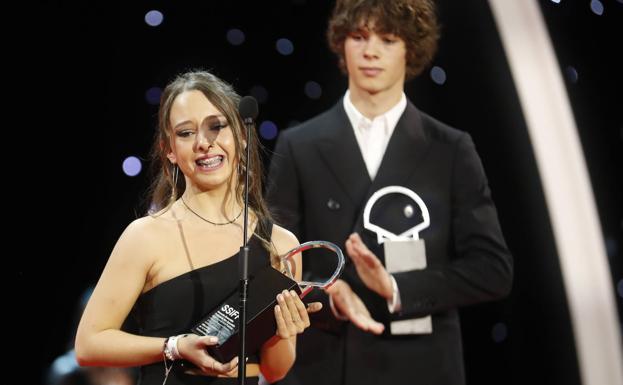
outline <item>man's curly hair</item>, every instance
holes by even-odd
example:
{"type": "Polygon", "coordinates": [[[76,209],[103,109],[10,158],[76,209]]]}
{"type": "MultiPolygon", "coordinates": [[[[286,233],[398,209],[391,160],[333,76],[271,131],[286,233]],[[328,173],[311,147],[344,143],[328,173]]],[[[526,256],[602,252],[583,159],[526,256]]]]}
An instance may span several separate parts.
{"type": "Polygon", "coordinates": [[[329,22],[327,36],[330,48],[339,57],[339,66],[343,72],[347,73],[344,55],[344,42],[348,34],[372,23],[375,32],[385,34],[393,34],[399,37],[405,42],[406,50],[406,78],[410,79],[420,74],[431,62],[436,51],[439,32],[433,0],[337,0],[329,22]]]}

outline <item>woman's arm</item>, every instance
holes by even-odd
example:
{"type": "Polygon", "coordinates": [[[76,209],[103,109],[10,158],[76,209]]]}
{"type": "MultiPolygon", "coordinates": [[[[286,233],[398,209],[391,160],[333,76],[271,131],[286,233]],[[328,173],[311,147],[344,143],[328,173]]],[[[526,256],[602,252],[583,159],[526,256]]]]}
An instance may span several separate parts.
{"type": "MultiPolygon", "coordinates": [[[[164,360],[163,351],[165,338],[139,336],[121,331],[121,326],[150,277],[150,271],[158,254],[158,232],[154,230],[153,218],[147,217],[135,221],[126,229],[118,241],[111,255],[85,310],[78,328],[75,346],[77,360],[81,366],[138,366],[164,360]]],[[[182,358],[192,362],[206,374],[215,375],[223,375],[233,370],[237,365],[237,357],[226,363],[221,363],[207,354],[206,347],[217,343],[214,337],[189,334],[176,340],[178,359],[182,358]]]]}
{"type": "Polygon", "coordinates": [[[76,355],[79,365],[90,366],[137,366],[151,363],[162,359],[163,338],[143,337],[120,331],[121,326],[144,287],[152,262],[147,245],[149,245],[148,221],[153,219],[148,217],[136,220],[127,227],[117,242],[83,313],[78,329],[75,343],[76,355]]]}
{"type": "MultiPolygon", "coordinates": [[[[293,365],[296,355],[296,335],[302,333],[310,324],[308,313],[320,310],[321,304],[315,303],[307,308],[293,290],[291,293],[283,292],[277,296],[277,304],[274,310],[277,327],[276,335],[264,344],[261,349],[260,368],[263,375],[270,384],[283,378],[293,365]]],[[[292,233],[276,225],[273,226],[272,239],[278,254],[282,255],[300,244],[292,233]]],[[[301,254],[297,254],[293,258],[296,280],[301,280],[302,274],[301,254]]]]}

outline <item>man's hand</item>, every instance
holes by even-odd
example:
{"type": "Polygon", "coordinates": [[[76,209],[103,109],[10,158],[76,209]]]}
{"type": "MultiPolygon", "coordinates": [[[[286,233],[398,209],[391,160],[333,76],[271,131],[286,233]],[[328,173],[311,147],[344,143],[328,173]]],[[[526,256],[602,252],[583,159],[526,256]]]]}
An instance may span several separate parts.
{"type": "Polygon", "coordinates": [[[330,295],[337,312],[344,316],[357,327],[364,331],[379,335],[384,331],[384,325],[374,320],[371,316],[365,305],[359,297],[355,294],[347,283],[342,280],[338,280],[325,291],[330,295]]]}
{"type": "Polygon", "coordinates": [[[391,278],[381,262],[375,254],[371,252],[361,239],[357,233],[352,233],[346,241],[346,249],[347,253],[353,262],[360,278],[367,287],[378,294],[382,297],[388,300],[392,300],[393,290],[391,278]]]}

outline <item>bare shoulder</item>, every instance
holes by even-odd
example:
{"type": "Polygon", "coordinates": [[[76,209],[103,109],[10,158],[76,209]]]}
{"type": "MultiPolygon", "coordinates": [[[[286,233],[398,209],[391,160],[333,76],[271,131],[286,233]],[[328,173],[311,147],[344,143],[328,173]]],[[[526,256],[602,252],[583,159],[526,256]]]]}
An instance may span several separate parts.
{"type": "Polygon", "coordinates": [[[294,234],[288,230],[282,227],[277,225],[273,225],[272,236],[272,240],[279,255],[281,255],[292,249],[296,247],[300,244],[298,240],[294,234]]]}
{"type": "Polygon", "coordinates": [[[120,239],[133,242],[136,241],[146,241],[150,239],[156,238],[157,234],[162,230],[163,223],[156,217],[146,216],[134,220],[128,225],[121,235],[120,239]]]}
{"type": "Polygon", "coordinates": [[[115,252],[127,256],[132,256],[132,258],[149,259],[157,253],[160,246],[164,242],[166,242],[167,236],[171,233],[170,228],[172,224],[168,221],[157,217],[146,216],[133,221],[128,225],[119,238],[115,247],[115,252]]]}

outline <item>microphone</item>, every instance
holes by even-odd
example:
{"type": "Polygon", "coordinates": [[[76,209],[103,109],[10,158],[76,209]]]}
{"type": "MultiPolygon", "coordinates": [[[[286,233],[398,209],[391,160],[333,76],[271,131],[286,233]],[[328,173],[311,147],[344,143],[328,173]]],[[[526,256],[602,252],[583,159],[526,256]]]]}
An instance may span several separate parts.
{"type": "Polygon", "coordinates": [[[239,103],[239,112],[245,124],[252,124],[257,117],[259,112],[258,109],[258,104],[256,99],[252,96],[244,96],[239,103]]]}
{"type": "Polygon", "coordinates": [[[245,174],[244,197],[244,210],[243,243],[240,251],[239,266],[240,279],[239,294],[239,333],[240,337],[239,344],[238,385],[244,385],[246,378],[246,330],[247,306],[249,279],[248,272],[248,260],[249,248],[247,244],[249,199],[249,175],[250,163],[251,131],[254,126],[254,122],[258,115],[258,104],[256,99],[251,96],[245,96],[240,100],[238,108],[241,116],[246,127],[246,161],[245,174]]]}

